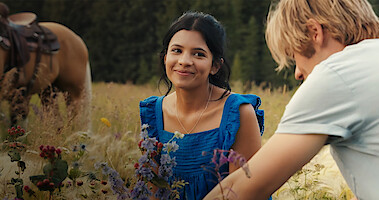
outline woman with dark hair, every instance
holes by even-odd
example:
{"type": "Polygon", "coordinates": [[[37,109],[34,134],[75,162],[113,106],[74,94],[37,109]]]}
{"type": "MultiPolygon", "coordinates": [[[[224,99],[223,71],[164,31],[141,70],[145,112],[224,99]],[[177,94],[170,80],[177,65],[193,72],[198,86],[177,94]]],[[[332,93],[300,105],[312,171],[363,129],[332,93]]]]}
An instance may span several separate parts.
{"type": "MultiPolygon", "coordinates": [[[[177,164],[173,171],[174,176],[169,180],[183,180],[187,183],[181,193],[181,199],[201,199],[218,183],[218,179],[211,170],[215,166],[212,162],[212,154],[215,149],[228,150],[232,149],[243,155],[248,160],[261,146],[261,135],[263,131],[263,111],[257,109],[260,105],[260,97],[253,95],[243,95],[232,93],[229,84],[230,69],[225,57],[225,51],[226,35],[223,26],[211,15],[198,12],[187,12],[172,23],[163,41],[163,49],[160,55],[162,68],[164,72],[161,79],[169,87],[165,95],[160,97],[154,96],[148,98],[140,103],[141,120],[142,124],[149,124],[150,128],[148,133],[150,137],[156,137],[159,142],[166,143],[171,139],[176,131],[183,133],[185,137],[176,141],[180,148],[175,152],[170,152],[170,156],[175,156],[177,164]],[[169,93],[173,86],[176,92],[169,93]]],[[[231,164],[222,167],[219,172],[224,175],[235,171],[238,167],[231,164]]]]}

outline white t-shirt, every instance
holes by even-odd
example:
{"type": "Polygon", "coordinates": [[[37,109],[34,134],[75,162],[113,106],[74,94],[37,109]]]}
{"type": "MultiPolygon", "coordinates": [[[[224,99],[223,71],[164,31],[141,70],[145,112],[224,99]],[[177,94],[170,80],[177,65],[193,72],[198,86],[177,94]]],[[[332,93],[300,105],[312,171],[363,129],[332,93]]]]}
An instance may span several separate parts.
{"type": "Polygon", "coordinates": [[[331,152],[334,158],[350,188],[359,199],[379,199],[379,39],[368,39],[354,45],[347,46],[344,50],[334,54],[316,66],[308,77],[296,92],[288,104],[278,127],[275,133],[308,134],[324,134],[329,135],[328,141],[331,145],[331,152]]]}

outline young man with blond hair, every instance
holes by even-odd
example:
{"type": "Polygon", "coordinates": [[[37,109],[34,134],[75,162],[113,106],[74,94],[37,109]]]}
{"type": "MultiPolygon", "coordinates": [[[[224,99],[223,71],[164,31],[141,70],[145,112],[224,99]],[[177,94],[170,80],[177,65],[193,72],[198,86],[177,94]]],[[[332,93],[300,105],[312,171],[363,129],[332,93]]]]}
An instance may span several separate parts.
{"type": "MultiPolygon", "coordinates": [[[[379,195],[379,42],[379,20],[367,0],[281,0],[269,13],[266,32],[266,40],[273,57],[281,69],[287,66],[296,65],[295,78],[304,81],[288,104],[275,133],[269,140],[248,162],[252,178],[247,178],[241,169],[237,170],[220,183],[226,191],[230,189],[237,195],[235,199],[266,199],[295,173],[299,169],[313,158],[325,144],[331,144],[331,152],[340,170],[349,186],[358,199],[377,199],[379,195]]],[[[220,187],[215,187],[204,199],[213,199],[221,195],[220,187]]]]}

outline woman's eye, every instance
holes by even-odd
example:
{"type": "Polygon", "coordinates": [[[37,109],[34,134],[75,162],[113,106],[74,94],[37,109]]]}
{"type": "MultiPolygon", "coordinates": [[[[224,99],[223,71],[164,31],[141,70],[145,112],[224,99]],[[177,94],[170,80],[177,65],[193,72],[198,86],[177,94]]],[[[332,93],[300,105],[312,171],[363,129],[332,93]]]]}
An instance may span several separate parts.
{"type": "Polygon", "coordinates": [[[171,52],[176,53],[181,53],[181,50],[179,49],[172,49],[171,52]]]}
{"type": "Polygon", "coordinates": [[[205,54],[201,52],[196,52],[194,55],[198,57],[205,57],[205,54]]]}

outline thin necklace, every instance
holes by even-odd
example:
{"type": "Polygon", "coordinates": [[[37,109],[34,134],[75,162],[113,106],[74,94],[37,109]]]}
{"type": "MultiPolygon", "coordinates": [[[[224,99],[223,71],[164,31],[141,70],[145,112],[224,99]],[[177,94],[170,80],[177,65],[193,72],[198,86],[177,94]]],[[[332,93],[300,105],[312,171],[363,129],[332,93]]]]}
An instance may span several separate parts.
{"type": "Polygon", "coordinates": [[[195,124],[190,131],[187,131],[180,120],[178,116],[178,112],[177,105],[176,106],[176,117],[183,130],[188,134],[192,132],[195,128],[199,122],[203,114],[207,108],[209,104],[213,89],[213,85],[212,84],[211,89],[209,95],[208,100],[204,109],[201,113],[195,124]]]}

